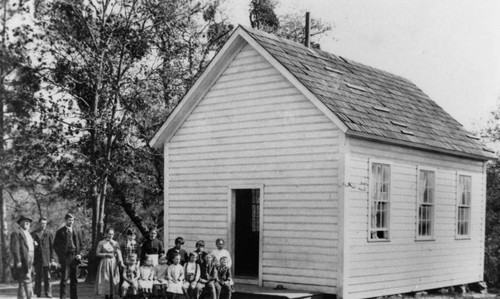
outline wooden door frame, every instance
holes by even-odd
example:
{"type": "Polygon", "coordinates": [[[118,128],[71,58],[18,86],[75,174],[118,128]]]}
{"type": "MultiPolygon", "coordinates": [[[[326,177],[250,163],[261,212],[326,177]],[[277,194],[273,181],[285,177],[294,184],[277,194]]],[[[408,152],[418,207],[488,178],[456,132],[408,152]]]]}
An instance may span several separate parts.
{"type": "Polygon", "coordinates": [[[227,247],[233,259],[233,266],[232,273],[234,273],[234,264],[237,262],[235,256],[235,210],[236,206],[235,197],[235,190],[240,189],[259,189],[259,251],[258,259],[259,265],[258,272],[258,276],[257,280],[247,279],[239,279],[235,276],[235,281],[237,282],[249,284],[255,284],[259,286],[263,286],[263,280],[262,276],[263,268],[263,228],[264,194],[264,185],[248,184],[250,185],[230,185],[228,188],[228,226],[227,247]]]}

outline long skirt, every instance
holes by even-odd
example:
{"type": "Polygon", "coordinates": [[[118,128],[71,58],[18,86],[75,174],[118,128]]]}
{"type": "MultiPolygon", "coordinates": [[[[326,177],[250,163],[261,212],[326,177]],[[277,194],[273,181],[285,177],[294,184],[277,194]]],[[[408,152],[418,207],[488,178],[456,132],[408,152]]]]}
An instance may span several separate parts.
{"type": "Polygon", "coordinates": [[[181,281],[176,282],[170,281],[168,283],[167,292],[177,294],[183,294],[183,288],[182,290],[183,284],[183,282],[181,281]]]}
{"type": "Polygon", "coordinates": [[[151,291],[153,287],[153,281],[151,280],[143,280],[139,279],[138,281],[138,285],[139,289],[147,289],[151,291]]]}
{"type": "Polygon", "coordinates": [[[113,294],[115,295],[119,295],[119,290],[120,274],[118,264],[115,257],[111,258],[101,258],[98,268],[95,290],[97,295],[109,295],[113,294]]]}

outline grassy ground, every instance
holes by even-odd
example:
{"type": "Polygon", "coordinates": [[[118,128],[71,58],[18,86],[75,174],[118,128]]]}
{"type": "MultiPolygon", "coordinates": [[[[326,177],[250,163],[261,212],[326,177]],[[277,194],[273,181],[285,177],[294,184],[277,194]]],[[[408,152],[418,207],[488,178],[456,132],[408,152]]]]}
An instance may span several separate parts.
{"type": "MultiPolygon", "coordinates": [[[[17,299],[17,283],[8,283],[6,284],[0,284],[0,299],[17,299]]],[[[85,283],[82,279],[78,285],[78,294],[80,299],[99,298],[94,296],[94,284],[85,283]]],[[[59,298],[59,282],[52,281],[53,298],[59,298]]],[[[69,285],[67,288],[68,299],[69,297],[69,285]]],[[[32,297],[36,299],[36,296],[32,297]]]]}

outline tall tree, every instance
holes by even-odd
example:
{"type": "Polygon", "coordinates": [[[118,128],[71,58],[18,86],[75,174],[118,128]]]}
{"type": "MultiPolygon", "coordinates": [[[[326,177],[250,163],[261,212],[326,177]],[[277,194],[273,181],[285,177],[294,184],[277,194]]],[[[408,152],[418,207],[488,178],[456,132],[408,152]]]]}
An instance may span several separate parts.
{"type": "MultiPolygon", "coordinates": [[[[16,64],[16,80],[11,80],[9,91],[2,89],[1,98],[4,104],[9,93],[10,116],[2,136],[8,135],[11,145],[7,155],[3,155],[2,166],[2,180],[9,177],[9,188],[28,192],[34,200],[33,207],[38,213],[55,208],[77,209],[82,216],[92,215],[92,223],[88,225],[91,235],[86,236],[94,249],[106,225],[135,226],[145,235],[150,224],[162,226],[163,218],[162,206],[163,180],[163,154],[147,146],[149,140],[226,39],[232,29],[221,13],[218,1],[209,0],[199,3],[188,0],[162,1],[146,0],[62,1],[38,2],[33,36],[22,38],[32,44],[26,52],[7,47],[13,53],[26,53],[32,58],[16,64]]],[[[2,52],[3,61],[16,61],[2,52]]],[[[14,43],[25,48],[27,43],[14,43]]],[[[16,203],[18,209],[26,208],[16,203]]]]}
{"type": "Polygon", "coordinates": [[[231,29],[218,14],[218,1],[211,1],[201,4],[186,0],[177,1],[107,0],[108,1],[48,2],[39,25],[47,33],[43,37],[44,57],[49,57],[39,72],[51,91],[49,107],[44,114],[50,122],[61,126],[60,131],[51,131],[56,139],[61,139],[60,146],[57,151],[60,173],[65,173],[57,187],[59,194],[86,202],[92,210],[92,242],[94,250],[104,230],[106,220],[118,221],[119,216],[112,207],[121,207],[130,220],[143,234],[147,234],[147,227],[153,223],[162,224],[162,211],[156,208],[162,203],[163,181],[163,164],[161,153],[149,148],[148,142],[169,113],[211,58],[231,29]]]}
{"type": "MultiPolygon", "coordinates": [[[[485,247],[485,257],[484,278],[489,286],[500,287],[500,258],[498,254],[500,251],[500,210],[500,159],[490,161],[487,165],[486,196],[486,204],[485,247]]],[[[500,106],[491,112],[490,116],[480,134],[483,141],[487,143],[490,147],[498,149],[500,138],[500,106]]]]}
{"type": "MultiPolygon", "coordinates": [[[[30,7],[17,2],[12,2],[4,0],[0,6],[1,19],[0,76],[0,196],[0,281],[6,281],[8,277],[8,226],[7,199],[5,194],[11,194],[9,189],[15,188],[19,181],[12,175],[11,166],[11,156],[18,154],[13,146],[19,138],[21,132],[27,132],[23,126],[29,120],[35,104],[34,93],[38,88],[38,81],[29,67],[29,58],[27,54],[27,44],[31,41],[30,7]]],[[[23,137],[27,142],[30,138],[29,134],[23,137]]]]}
{"type": "MultiPolygon", "coordinates": [[[[52,120],[63,125],[62,133],[72,138],[62,146],[61,156],[69,156],[67,172],[60,190],[89,204],[92,210],[91,240],[93,253],[104,231],[105,208],[108,196],[110,175],[114,173],[114,157],[117,146],[125,138],[127,130],[123,127],[132,119],[131,111],[125,108],[136,93],[137,82],[148,78],[147,62],[153,25],[148,20],[146,2],[138,0],[77,1],[73,2],[55,1],[49,4],[40,25],[47,33],[44,37],[46,47],[44,52],[54,60],[40,74],[59,92],[52,102],[58,104],[58,115],[52,114],[52,120]]],[[[92,259],[90,264],[97,264],[92,259]]],[[[91,253],[91,259],[96,257],[91,253]]]]}
{"type": "Polygon", "coordinates": [[[249,15],[251,26],[252,28],[268,32],[273,33],[280,27],[280,21],[274,11],[276,7],[278,2],[275,0],[251,0],[250,5],[249,15]]]}

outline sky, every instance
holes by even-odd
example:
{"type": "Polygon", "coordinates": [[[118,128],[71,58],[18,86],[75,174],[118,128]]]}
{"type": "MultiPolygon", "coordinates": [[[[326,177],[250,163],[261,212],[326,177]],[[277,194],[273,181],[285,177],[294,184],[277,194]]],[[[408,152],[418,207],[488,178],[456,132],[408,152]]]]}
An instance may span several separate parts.
{"type": "MultiPolygon", "coordinates": [[[[325,0],[280,0],[276,10],[277,14],[294,12],[303,13],[308,10],[313,18],[320,18],[334,25],[332,33],[319,41],[323,50],[405,77],[413,82],[442,107],[469,130],[477,130],[483,127],[489,116],[489,112],[496,108],[500,99],[500,1],[495,0],[325,0]]],[[[228,0],[228,15],[233,23],[249,26],[248,13],[249,0],[228,0]]]]}

